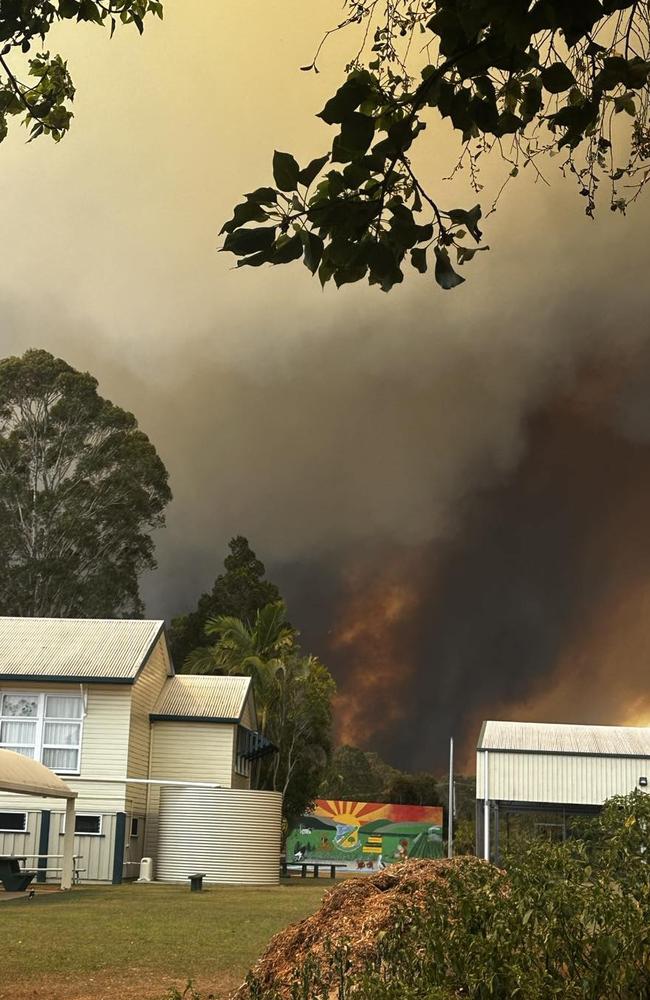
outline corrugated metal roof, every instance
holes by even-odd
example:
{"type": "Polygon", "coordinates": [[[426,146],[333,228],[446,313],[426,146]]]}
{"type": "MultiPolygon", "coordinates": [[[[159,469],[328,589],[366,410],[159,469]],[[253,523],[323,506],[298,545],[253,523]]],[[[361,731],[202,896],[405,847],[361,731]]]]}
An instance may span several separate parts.
{"type": "Polygon", "coordinates": [[[57,619],[0,617],[0,679],[48,679],[133,681],[164,625],[160,620],[135,620],[57,619]]]}
{"type": "Polygon", "coordinates": [[[603,754],[617,756],[650,756],[650,727],[635,727],[491,721],[487,721],[483,725],[477,749],[524,752],[537,752],[575,754],[603,754]]]}
{"type": "Polygon", "coordinates": [[[175,676],[167,680],[151,714],[151,719],[155,720],[161,717],[179,719],[215,719],[238,721],[241,717],[251,684],[251,678],[247,676],[230,675],[226,676],[192,675],[185,674],[175,676]]]}
{"type": "Polygon", "coordinates": [[[18,753],[0,748],[0,790],[30,795],[47,796],[62,798],[75,798],[77,794],[52,771],[41,763],[18,753]]]}

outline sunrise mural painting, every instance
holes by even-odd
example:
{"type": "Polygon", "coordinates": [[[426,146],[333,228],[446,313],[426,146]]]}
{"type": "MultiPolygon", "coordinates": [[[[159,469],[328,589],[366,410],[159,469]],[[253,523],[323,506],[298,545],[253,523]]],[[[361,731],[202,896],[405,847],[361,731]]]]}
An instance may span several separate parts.
{"type": "Polygon", "coordinates": [[[437,807],[368,802],[318,799],[312,811],[302,816],[292,829],[287,840],[286,855],[288,863],[306,861],[343,864],[350,870],[368,873],[380,870],[388,864],[414,857],[442,858],[442,809],[437,807]]]}

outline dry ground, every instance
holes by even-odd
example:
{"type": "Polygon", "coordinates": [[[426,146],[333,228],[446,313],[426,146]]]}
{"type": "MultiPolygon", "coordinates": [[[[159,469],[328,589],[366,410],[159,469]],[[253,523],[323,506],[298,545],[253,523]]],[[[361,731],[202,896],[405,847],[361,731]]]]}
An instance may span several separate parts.
{"type": "Polygon", "coordinates": [[[201,893],[190,893],[186,886],[136,885],[79,888],[68,894],[50,894],[13,900],[0,905],[0,1000],[159,1000],[172,986],[182,990],[190,978],[206,998],[211,994],[222,1000],[235,988],[278,930],[314,911],[331,882],[297,880],[289,884],[267,888],[213,887],[201,893]]]}

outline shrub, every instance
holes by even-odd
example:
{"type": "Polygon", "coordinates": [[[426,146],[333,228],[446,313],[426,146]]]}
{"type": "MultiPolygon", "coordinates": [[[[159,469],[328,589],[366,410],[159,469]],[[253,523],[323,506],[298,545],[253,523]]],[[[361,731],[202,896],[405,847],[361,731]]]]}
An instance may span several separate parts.
{"type": "Polygon", "coordinates": [[[420,907],[404,904],[394,907],[389,931],[383,932],[370,957],[358,963],[345,941],[330,942],[326,961],[309,960],[294,971],[293,982],[265,986],[251,975],[243,992],[253,1000],[478,1000],[647,1000],[650,996],[650,869],[647,850],[650,827],[650,797],[637,793],[610,801],[597,819],[581,824],[579,836],[563,844],[527,843],[506,859],[506,870],[472,860],[450,867],[444,882],[436,882],[420,907]]]}

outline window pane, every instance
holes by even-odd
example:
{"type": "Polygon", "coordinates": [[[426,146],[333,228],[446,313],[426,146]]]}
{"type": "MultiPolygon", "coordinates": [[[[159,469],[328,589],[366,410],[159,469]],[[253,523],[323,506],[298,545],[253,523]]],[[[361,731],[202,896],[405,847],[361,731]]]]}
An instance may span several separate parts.
{"type": "Polygon", "coordinates": [[[24,832],[26,829],[26,813],[16,813],[2,812],[0,815],[0,831],[24,832]]]}
{"type": "Polygon", "coordinates": [[[78,834],[99,834],[101,831],[101,817],[98,815],[76,815],[75,820],[75,832],[78,834]]]}
{"type": "Polygon", "coordinates": [[[67,746],[78,747],[80,734],[80,725],[76,723],[67,723],[65,722],[55,723],[47,722],[44,727],[44,735],[43,742],[45,746],[67,746]]]}
{"type": "Polygon", "coordinates": [[[42,762],[48,767],[56,771],[61,770],[74,771],[78,771],[78,750],[55,749],[51,748],[44,748],[43,753],[42,762]]]}
{"type": "Polygon", "coordinates": [[[0,725],[0,743],[4,744],[8,743],[34,745],[35,737],[36,723],[27,721],[17,721],[13,722],[2,722],[0,725]]]}
{"type": "Polygon", "coordinates": [[[2,748],[7,749],[33,759],[35,755],[33,747],[17,746],[7,745],[2,748]]]}
{"type": "Polygon", "coordinates": [[[45,715],[49,718],[68,719],[80,719],[82,716],[82,705],[81,698],[77,697],[47,695],[45,715]]]}
{"type": "Polygon", "coordinates": [[[14,695],[4,694],[2,701],[2,715],[6,717],[37,717],[38,713],[38,696],[26,695],[14,695]]]}

